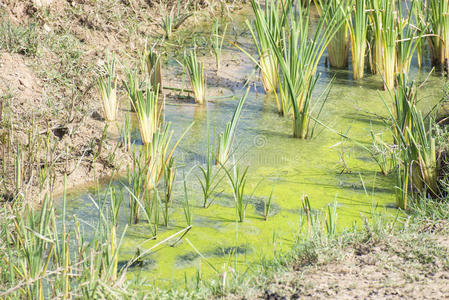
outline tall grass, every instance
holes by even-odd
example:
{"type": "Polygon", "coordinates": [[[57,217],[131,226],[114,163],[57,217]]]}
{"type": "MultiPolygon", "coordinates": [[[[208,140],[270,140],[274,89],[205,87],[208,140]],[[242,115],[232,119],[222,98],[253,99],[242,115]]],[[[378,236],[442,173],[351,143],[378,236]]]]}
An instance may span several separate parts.
{"type": "Polygon", "coordinates": [[[428,12],[428,21],[431,32],[434,36],[431,37],[430,42],[432,56],[434,63],[438,65],[446,65],[449,58],[449,1],[431,0],[427,0],[428,12]]]}
{"type": "Polygon", "coordinates": [[[218,19],[216,19],[213,27],[211,37],[212,49],[215,56],[216,62],[217,74],[220,70],[221,62],[221,58],[224,40],[227,32],[228,24],[226,24],[220,35],[220,23],[218,19]]]}
{"type": "Polygon", "coordinates": [[[154,50],[154,47],[153,47],[145,51],[145,59],[147,67],[148,74],[151,85],[153,91],[159,91],[159,93],[162,89],[162,84],[161,61],[161,55],[154,50]]]}
{"type": "Polygon", "coordinates": [[[278,63],[270,39],[273,39],[275,44],[279,47],[281,45],[282,31],[286,21],[286,17],[284,3],[287,2],[286,6],[290,5],[290,0],[278,2],[273,0],[265,0],[263,10],[258,1],[251,0],[251,3],[255,18],[252,25],[248,20],[246,23],[251,33],[259,58],[259,63],[258,63],[261,73],[263,86],[266,93],[272,92],[276,90],[278,82],[278,63]]]}
{"type": "Polygon", "coordinates": [[[249,92],[249,87],[245,93],[240,99],[237,107],[232,117],[231,121],[227,123],[224,132],[220,133],[218,137],[217,151],[216,158],[216,165],[223,165],[227,162],[232,150],[232,147],[234,143],[237,127],[242,109],[247,97],[249,92]]]}
{"type": "Polygon", "coordinates": [[[134,106],[138,118],[139,128],[143,144],[146,145],[151,144],[154,134],[160,126],[161,120],[162,107],[158,103],[158,99],[159,91],[153,91],[147,86],[145,93],[139,90],[133,95],[129,94],[131,102],[134,106]]]}
{"type": "Polygon", "coordinates": [[[385,89],[393,90],[395,86],[397,54],[396,49],[396,42],[398,35],[398,29],[396,25],[395,13],[394,9],[395,5],[395,0],[386,0],[386,9],[382,13],[382,52],[383,62],[381,70],[381,74],[383,78],[384,82],[385,89]]]}
{"type": "Polygon", "coordinates": [[[190,80],[194,94],[195,98],[195,102],[202,104],[206,102],[206,82],[204,72],[204,66],[202,62],[198,62],[197,57],[196,50],[192,50],[188,55],[184,52],[184,64],[187,69],[190,80]]]}
{"type": "Polygon", "coordinates": [[[97,82],[97,87],[100,97],[105,119],[108,121],[115,121],[118,107],[117,98],[117,79],[115,73],[115,67],[116,61],[114,56],[110,57],[108,55],[107,59],[104,65],[103,75],[101,75],[97,82]]]}
{"type": "Polygon", "coordinates": [[[310,37],[310,23],[309,8],[304,8],[300,5],[297,10],[289,9],[289,17],[290,29],[283,31],[282,46],[278,45],[275,39],[268,29],[266,23],[262,25],[266,33],[270,38],[271,46],[275,53],[282,73],[284,87],[280,88],[287,93],[288,99],[293,112],[293,137],[305,139],[309,136],[309,128],[311,116],[312,100],[312,96],[318,77],[316,74],[317,67],[328,43],[343,24],[337,20],[336,16],[330,17],[330,10],[324,10],[310,37]]]}
{"type": "Polygon", "coordinates": [[[348,26],[347,18],[349,18],[350,8],[351,8],[350,3],[346,0],[325,1],[321,0],[314,0],[318,5],[320,12],[323,10],[328,10],[326,25],[328,22],[330,26],[334,26],[332,18],[335,16],[337,22],[344,23],[335,34],[328,42],[328,46],[327,47],[329,63],[331,67],[340,68],[345,68],[348,64],[349,49],[348,26]]]}
{"type": "Polygon", "coordinates": [[[224,168],[225,171],[232,189],[234,198],[236,213],[237,218],[239,222],[243,222],[245,218],[247,205],[248,205],[248,200],[245,201],[245,189],[247,180],[247,176],[248,166],[242,171],[234,164],[231,171],[224,168]]]}
{"type": "Polygon", "coordinates": [[[373,74],[381,73],[381,71],[383,64],[383,57],[382,32],[383,28],[382,15],[385,10],[388,9],[387,4],[387,0],[369,0],[369,6],[370,12],[369,16],[371,20],[371,25],[373,36],[373,43],[371,46],[372,58],[371,65],[371,70],[373,74]]]}
{"type": "Polygon", "coordinates": [[[369,18],[367,13],[366,0],[355,0],[355,5],[349,19],[349,27],[351,46],[353,77],[356,81],[357,80],[363,79],[364,75],[365,65],[366,48],[367,44],[367,36],[368,24],[369,18]]]}

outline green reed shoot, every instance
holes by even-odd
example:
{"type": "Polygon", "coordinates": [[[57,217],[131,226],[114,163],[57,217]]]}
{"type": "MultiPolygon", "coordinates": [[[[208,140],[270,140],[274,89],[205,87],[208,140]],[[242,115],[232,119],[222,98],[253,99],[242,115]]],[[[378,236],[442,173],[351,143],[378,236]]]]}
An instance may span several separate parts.
{"type": "Polygon", "coordinates": [[[242,171],[234,164],[231,171],[225,168],[224,169],[225,171],[233,192],[234,201],[235,203],[236,215],[239,222],[243,222],[245,218],[246,210],[249,201],[245,201],[245,189],[247,180],[247,176],[248,166],[242,171]]]}
{"type": "Polygon", "coordinates": [[[269,195],[268,199],[264,200],[264,220],[267,221],[269,216],[272,204],[272,201],[273,191],[271,191],[270,196],[269,195]]]}
{"type": "Polygon", "coordinates": [[[383,61],[382,68],[380,69],[384,82],[385,89],[393,90],[395,86],[397,54],[396,49],[396,43],[398,35],[398,30],[395,19],[394,0],[386,0],[387,9],[382,12],[382,53],[383,61]]]}
{"type": "Polygon", "coordinates": [[[346,67],[348,64],[349,49],[348,28],[348,24],[347,20],[349,17],[351,5],[347,0],[325,1],[321,0],[315,0],[321,14],[321,10],[329,10],[329,14],[326,16],[329,20],[326,22],[332,22],[332,16],[336,16],[338,22],[343,24],[328,43],[327,47],[329,63],[331,67],[342,68],[346,67]]]}
{"type": "Polygon", "coordinates": [[[199,166],[202,178],[197,175],[197,178],[201,186],[203,197],[203,208],[208,208],[214,201],[209,201],[210,197],[214,194],[217,188],[221,182],[223,178],[219,176],[220,174],[220,169],[214,171],[214,159],[215,155],[214,151],[209,149],[207,154],[206,161],[206,166],[204,167],[200,165],[199,166]]]}
{"type": "Polygon", "coordinates": [[[255,18],[252,26],[249,21],[246,21],[248,27],[251,33],[259,58],[258,65],[261,71],[263,85],[265,92],[269,93],[276,90],[278,82],[278,63],[270,39],[273,39],[277,47],[281,46],[282,29],[286,23],[286,15],[285,10],[290,4],[285,5],[273,0],[265,0],[264,6],[263,10],[257,0],[251,0],[251,3],[255,18]]]}
{"type": "Polygon", "coordinates": [[[276,55],[281,70],[289,101],[293,110],[293,137],[305,139],[309,136],[310,114],[312,95],[316,83],[318,78],[315,74],[320,59],[324,52],[329,41],[343,24],[338,22],[336,16],[328,18],[329,10],[324,10],[321,17],[316,25],[310,38],[309,27],[310,22],[309,9],[299,6],[296,11],[290,9],[290,27],[288,32],[283,31],[283,42],[280,48],[275,39],[267,28],[266,23],[262,23],[266,34],[270,36],[271,45],[276,55]]]}
{"type": "Polygon", "coordinates": [[[140,81],[136,71],[131,71],[127,70],[126,75],[127,81],[123,81],[123,85],[124,85],[128,95],[131,105],[131,109],[134,110],[137,104],[138,93],[140,90],[140,81]]]}
{"type": "Polygon", "coordinates": [[[365,65],[365,60],[367,41],[367,33],[369,21],[366,5],[366,0],[355,0],[355,4],[353,12],[350,16],[349,23],[349,27],[351,46],[352,61],[353,75],[353,79],[358,80],[363,79],[364,75],[365,65]]]}
{"type": "Polygon", "coordinates": [[[129,196],[129,218],[128,222],[131,223],[137,224],[139,220],[139,216],[140,206],[138,202],[138,199],[143,197],[144,193],[144,189],[146,182],[146,168],[145,159],[143,155],[136,153],[135,147],[131,153],[132,166],[127,166],[127,181],[128,185],[131,189],[130,193],[134,196],[129,196]]]}
{"type": "Polygon", "coordinates": [[[156,187],[163,176],[164,170],[169,165],[175,151],[181,141],[193,125],[193,123],[187,128],[173,146],[170,147],[170,143],[174,132],[170,128],[171,126],[169,122],[154,132],[152,142],[145,147],[144,151],[147,161],[146,165],[147,167],[146,189],[151,190],[156,187]]]}
{"type": "Polygon", "coordinates": [[[137,114],[142,141],[144,145],[148,145],[152,142],[153,136],[160,126],[161,120],[162,106],[159,106],[158,99],[159,91],[153,91],[147,87],[145,93],[139,90],[135,95],[135,99],[130,102],[135,103],[135,110],[137,114]]]}
{"type": "Polygon", "coordinates": [[[383,46],[382,41],[383,39],[382,34],[383,26],[382,17],[384,10],[388,9],[386,0],[369,0],[369,8],[370,12],[369,16],[371,20],[371,25],[373,36],[373,42],[371,46],[372,58],[371,65],[371,70],[373,74],[381,73],[382,68],[383,64],[383,46]]]}
{"type": "Polygon", "coordinates": [[[430,42],[432,56],[434,63],[438,65],[446,65],[449,58],[449,1],[433,0],[427,1],[428,11],[428,21],[431,33],[435,36],[431,37],[430,42]]]}
{"type": "Polygon", "coordinates": [[[108,56],[103,68],[103,73],[99,78],[97,82],[97,88],[99,93],[102,106],[104,112],[104,116],[107,121],[115,121],[118,108],[117,95],[117,80],[115,72],[115,66],[116,62],[114,54],[112,58],[108,56]]]}
{"type": "Polygon", "coordinates": [[[330,203],[327,208],[327,213],[325,219],[325,225],[328,236],[328,237],[332,237],[336,234],[337,218],[337,201],[335,196],[334,202],[331,206],[330,203]]]}
{"type": "Polygon", "coordinates": [[[398,35],[396,44],[397,52],[397,61],[396,72],[401,73],[408,74],[410,69],[412,58],[417,48],[420,44],[420,41],[425,30],[420,31],[418,27],[413,24],[413,20],[415,20],[419,17],[413,14],[417,11],[414,7],[418,1],[411,1],[411,6],[407,14],[404,15],[402,5],[398,5],[398,13],[397,17],[398,35]]]}
{"type": "Polygon", "coordinates": [[[190,226],[192,225],[192,216],[188,193],[186,177],[184,171],[183,172],[183,179],[184,195],[183,210],[187,225],[190,226]]]}
{"type": "Polygon", "coordinates": [[[219,134],[218,139],[216,160],[216,164],[224,165],[228,160],[231,153],[235,138],[236,134],[237,127],[242,109],[247,97],[249,92],[249,88],[247,88],[246,92],[240,99],[237,107],[230,122],[226,123],[225,131],[219,134]]]}
{"type": "Polygon", "coordinates": [[[206,102],[206,84],[204,72],[204,66],[202,62],[198,62],[197,57],[196,50],[192,50],[188,55],[184,52],[184,64],[187,70],[190,80],[196,103],[202,104],[206,102]]]}
{"type": "Polygon", "coordinates": [[[383,134],[381,133],[376,134],[371,130],[372,145],[372,149],[370,152],[371,156],[379,167],[383,175],[387,175],[391,173],[395,166],[394,163],[394,157],[396,153],[393,146],[387,144],[383,139],[383,134]]]}
{"type": "Polygon", "coordinates": [[[164,169],[164,197],[165,195],[164,204],[165,208],[164,215],[164,225],[168,227],[169,215],[169,207],[172,200],[171,201],[173,191],[173,187],[176,179],[176,165],[175,161],[173,157],[171,157],[164,169]]]}
{"type": "Polygon", "coordinates": [[[219,72],[220,68],[223,45],[227,30],[228,24],[226,24],[221,34],[220,33],[220,23],[218,19],[216,19],[213,27],[211,36],[210,38],[212,46],[212,50],[215,56],[216,62],[217,73],[219,72]]]}
{"type": "Polygon", "coordinates": [[[154,47],[151,48],[145,51],[145,59],[149,78],[152,90],[155,91],[161,91],[162,89],[162,84],[161,61],[161,55],[154,50],[154,47]]]}

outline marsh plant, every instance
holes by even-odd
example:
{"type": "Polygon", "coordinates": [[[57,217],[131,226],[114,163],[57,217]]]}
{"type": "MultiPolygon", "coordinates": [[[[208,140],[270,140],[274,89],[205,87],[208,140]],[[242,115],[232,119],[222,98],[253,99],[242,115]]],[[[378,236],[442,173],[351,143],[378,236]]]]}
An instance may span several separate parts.
{"type": "Polygon", "coordinates": [[[297,10],[289,9],[289,18],[290,28],[283,30],[282,46],[279,46],[275,38],[268,28],[266,22],[261,23],[265,32],[270,38],[271,46],[277,58],[282,74],[284,88],[281,87],[285,92],[293,112],[293,137],[305,139],[309,136],[309,127],[311,118],[312,98],[312,94],[319,76],[316,75],[317,66],[329,42],[343,24],[337,18],[337,16],[331,16],[328,9],[322,11],[321,17],[313,30],[310,30],[310,19],[309,8],[304,8],[300,5],[297,10]]]}
{"type": "Polygon", "coordinates": [[[117,80],[115,72],[115,65],[116,63],[115,56],[110,57],[108,53],[106,61],[104,64],[102,74],[99,78],[97,82],[97,88],[99,93],[104,115],[105,120],[110,121],[114,121],[116,118],[118,108],[117,95],[117,80]]]}
{"type": "Polygon", "coordinates": [[[231,121],[227,123],[224,131],[218,135],[218,139],[216,159],[216,165],[223,165],[227,162],[232,151],[232,147],[235,139],[237,127],[243,107],[249,92],[249,88],[247,88],[246,92],[240,99],[237,107],[232,117],[231,121]]]}
{"type": "Polygon", "coordinates": [[[153,134],[152,142],[146,146],[143,150],[146,157],[146,168],[147,166],[146,184],[145,189],[151,190],[156,187],[162,178],[167,167],[174,164],[172,158],[176,149],[181,141],[193,125],[193,123],[187,128],[175,143],[174,145],[170,145],[174,133],[171,129],[171,124],[167,123],[158,128],[153,134]]]}
{"type": "Polygon", "coordinates": [[[431,113],[425,115],[417,109],[415,101],[416,95],[415,87],[413,82],[410,83],[405,75],[400,75],[398,78],[398,85],[397,90],[393,98],[393,109],[390,109],[383,97],[382,99],[390,115],[392,132],[395,142],[398,147],[399,155],[395,156],[399,188],[398,201],[398,206],[404,209],[406,208],[407,190],[408,179],[416,192],[423,194],[429,193],[438,196],[440,193],[438,183],[438,177],[439,161],[437,154],[435,136],[435,122],[431,113]]]}
{"type": "Polygon", "coordinates": [[[169,211],[170,205],[172,201],[173,188],[176,180],[176,165],[175,160],[172,156],[166,165],[164,171],[164,209],[165,207],[164,214],[164,225],[168,227],[169,215],[169,211]]]}
{"type": "Polygon", "coordinates": [[[213,26],[212,33],[210,38],[212,47],[212,50],[216,60],[216,62],[217,74],[220,70],[221,60],[222,51],[223,49],[223,45],[225,38],[227,32],[228,24],[224,24],[226,25],[220,34],[220,23],[218,19],[216,19],[213,26]]]}
{"type": "Polygon", "coordinates": [[[447,60],[449,59],[449,1],[431,0],[427,1],[428,11],[428,21],[430,29],[433,34],[430,39],[430,43],[432,56],[434,63],[438,65],[446,65],[448,64],[447,60]]]}
{"type": "Polygon", "coordinates": [[[247,181],[247,175],[248,167],[244,168],[243,171],[234,164],[231,170],[224,168],[225,171],[233,192],[234,202],[235,204],[236,216],[239,222],[243,222],[245,218],[246,210],[248,204],[248,200],[245,200],[245,189],[247,181]]]}
{"type": "Polygon", "coordinates": [[[186,67],[190,80],[196,103],[202,104],[206,102],[206,82],[204,72],[204,67],[203,63],[197,60],[197,55],[196,50],[192,50],[188,54],[184,53],[184,66],[186,67]]]}
{"type": "Polygon", "coordinates": [[[143,144],[146,145],[150,144],[152,141],[154,133],[157,131],[161,123],[162,106],[159,105],[159,91],[154,91],[147,87],[145,92],[139,90],[133,95],[129,94],[131,102],[134,106],[138,118],[139,128],[143,144]]]}
{"type": "Polygon", "coordinates": [[[351,46],[352,61],[353,77],[356,80],[363,79],[364,75],[365,65],[366,48],[367,44],[367,34],[369,22],[369,18],[367,13],[366,0],[355,0],[355,5],[349,19],[349,27],[351,46]]]}
{"type": "Polygon", "coordinates": [[[167,7],[161,9],[162,18],[160,26],[165,31],[165,39],[170,40],[174,31],[180,27],[192,14],[181,14],[181,2],[182,1],[178,0],[176,6],[174,6],[168,11],[167,7]]]}
{"type": "Polygon", "coordinates": [[[330,12],[326,16],[329,20],[326,21],[326,26],[328,22],[333,26],[332,21],[333,16],[336,16],[337,22],[344,23],[335,34],[328,42],[327,50],[329,63],[331,67],[340,68],[345,68],[348,64],[349,49],[348,24],[349,24],[348,20],[351,6],[349,1],[345,0],[327,1],[319,0],[315,0],[318,5],[320,14],[322,10],[327,10],[330,12]]]}
{"type": "Polygon", "coordinates": [[[163,88],[162,84],[161,61],[161,55],[157,52],[155,51],[154,46],[149,49],[145,51],[145,58],[147,69],[148,74],[150,82],[150,85],[153,91],[157,91],[160,92],[163,88]]]}
{"type": "Polygon", "coordinates": [[[221,166],[218,169],[214,168],[214,162],[215,154],[213,149],[208,149],[206,160],[206,164],[203,168],[202,164],[198,166],[200,170],[200,175],[197,175],[197,178],[200,184],[203,197],[203,208],[208,208],[213,202],[213,198],[211,201],[211,197],[215,192],[217,188],[221,182],[223,178],[220,174],[221,166]]]}
{"type": "Polygon", "coordinates": [[[253,25],[248,21],[246,21],[248,27],[251,33],[257,52],[259,58],[258,65],[261,71],[262,81],[265,92],[269,93],[275,91],[278,85],[278,68],[279,70],[277,59],[272,47],[271,38],[278,48],[281,45],[282,31],[286,21],[286,10],[289,5],[290,0],[281,2],[270,0],[265,0],[263,9],[257,0],[250,0],[255,17],[253,25]],[[284,4],[286,2],[289,4],[284,4]]]}

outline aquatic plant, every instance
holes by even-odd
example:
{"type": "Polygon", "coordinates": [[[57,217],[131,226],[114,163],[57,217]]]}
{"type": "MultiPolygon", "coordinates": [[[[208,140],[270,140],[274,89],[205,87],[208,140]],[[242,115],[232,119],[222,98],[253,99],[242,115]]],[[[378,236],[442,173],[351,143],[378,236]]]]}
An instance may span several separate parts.
{"type": "Polygon", "coordinates": [[[134,98],[131,102],[134,104],[135,110],[137,114],[142,141],[144,145],[148,145],[152,142],[153,136],[159,127],[161,122],[162,107],[159,106],[158,102],[158,98],[159,94],[158,91],[153,91],[147,86],[145,93],[139,90],[135,93],[134,98]]]}
{"type": "Polygon", "coordinates": [[[221,166],[218,170],[214,170],[214,162],[215,154],[213,149],[208,149],[206,156],[206,166],[204,167],[200,165],[199,166],[201,176],[196,176],[200,184],[203,197],[203,208],[208,208],[214,202],[209,200],[214,193],[221,182],[223,178],[219,176],[220,174],[221,166]]]}
{"type": "Polygon", "coordinates": [[[382,53],[383,61],[382,68],[380,69],[384,82],[385,89],[393,90],[395,86],[397,57],[396,46],[396,42],[398,35],[398,29],[395,21],[394,0],[386,0],[386,9],[381,12],[382,16],[382,53]]]}
{"type": "Polygon", "coordinates": [[[154,132],[153,135],[152,142],[144,147],[143,151],[146,158],[146,162],[147,172],[145,189],[151,190],[155,188],[161,179],[166,168],[171,163],[171,159],[176,149],[183,138],[192,127],[193,123],[186,129],[173,146],[170,149],[170,144],[173,134],[173,130],[170,129],[171,125],[170,123],[163,125],[154,132]]]}
{"type": "Polygon", "coordinates": [[[162,89],[162,85],[161,62],[161,55],[154,50],[154,46],[149,49],[145,51],[145,59],[147,67],[148,74],[152,90],[155,91],[159,91],[159,93],[162,89]]]}
{"type": "Polygon", "coordinates": [[[279,3],[273,0],[265,0],[263,10],[257,0],[251,0],[251,3],[255,18],[253,25],[247,19],[246,23],[251,33],[253,41],[259,57],[258,65],[261,71],[262,81],[264,89],[266,93],[272,92],[276,90],[278,82],[278,63],[270,39],[273,39],[275,44],[279,47],[281,43],[282,29],[286,21],[286,15],[285,10],[290,4],[290,0],[281,2],[279,3]]]}
{"type": "Polygon", "coordinates": [[[183,210],[186,222],[188,226],[191,226],[192,224],[192,216],[191,209],[189,201],[186,179],[185,173],[183,171],[183,179],[184,195],[183,210]]]}
{"type": "Polygon", "coordinates": [[[376,163],[379,167],[383,175],[389,175],[394,168],[395,170],[394,158],[396,155],[395,147],[386,143],[383,138],[383,134],[381,133],[375,134],[371,129],[372,148],[369,152],[376,163]]]}
{"type": "Polygon", "coordinates": [[[330,11],[326,18],[330,19],[325,23],[327,24],[329,20],[331,27],[333,22],[332,17],[336,15],[336,21],[343,24],[335,34],[328,42],[327,49],[329,63],[331,67],[342,68],[348,65],[349,48],[348,29],[348,24],[347,19],[349,18],[350,8],[351,8],[350,3],[346,0],[327,1],[321,0],[315,0],[320,13],[322,9],[330,11]]]}
{"type": "Polygon", "coordinates": [[[216,19],[213,27],[211,36],[210,38],[214,55],[215,55],[217,72],[218,73],[220,69],[220,65],[223,46],[224,40],[226,35],[228,24],[226,24],[221,34],[220,33],[220,23],[218,19],[216,19]]]}
{"type": "Polygon", "coordinates": [[[272,190],[269,197],[265,200],[264,201],[264,220],[267,221],[270,214],[271,207],[272,202],[273,190],[272,190]]]}
{"type": "Polygon", "coordinates": [[[216,159],[216,164],[224,165],[227,161],[231,152],[233,144],[235,139],[236,131],[242,109],[247,97],[249,92],[249,88],[247,88],[246,92],[240,99],[237,107],[230,122],[226,123],[225,131],[218,135],[218,139],[216,159]]]}
{"type": "Polygon", "coordinates": [[[192,50],[188,55],[184,52],[184,64],[187,69],[195,99],[195,102],[202,104],[206,102],[206,84],[204,72],[204,67],[202,62],[198,62],[197,57],[196,50],[192,50]]]}
{"type": "Polygon", "coordinates": [[[427,21],[429,25],[429,28],[433,36],[430,37],[430,44],[433,62],[438,65],[446,65],[449,58],[449,1],[432,0],[427,1],[428,12],[428,16],[427,21]]]}
{"type": "Polygon", "coordinates": [[[236,215],[239,222],[243,222],[245,218],[246,209],[249,201],[245,201],[245,188],[247,180],[247,176],[248,166],[242,171],[234,164],[231,171],[225,168],[224,167],[224,171],[225,171],[233,192],[234,201],[235,203],[236,215]]]}
{"type": "Polygon", "coordinates": [[[126,81],[123,81],[123,84],[127,92],[131,105],[131,108],[134,112],[137,104],[137,99],[138,95],[137,95],[140,90],[141,84],[138,76],[136,71],[127,70],[126,73],[126,81]]]}
{"type": "Polygon", "coordinates": [[[176,175],[176,166],[175,161],[173,157],[171,157],[164,169],[164,197],[165,195],[164,202],[165,207],[164,216],[164,225],[168,227],[169,215],[169,208],[171,201],[174,183],[175,183],[176,175]]]}
{"type": "Polygon", "coordinates": [[[410,69],[410,65],[414,54],[418,46],[420,46],[421,39],[425,31],[416,26],[413,22],[413,20],[417,20],[420,17],[415,15],[416,12],[415,5],[417,5],[417,1],[412,0],[410,5],[411,6],[406,14],[403,11],[402,5],[398,5],[397,16],[397,30],[398,34],[396,43],[397,55],[397,64],[396,69],[397,73],[401,73],[408,74],[410,69]]]}
{"type": "Polygon", "coordinates": [[[139,205],[139,199],[142,199],[144,195],[144,189],[146,181],[146,170],[145,157],[141,153],[137,153],[135,148],[131,152],[132,166],[127,165],[127,184],[131,189],[129,193],[133,195],[128,197],[129,201],[129,208],[128,221],[131,225],[132,223],[137,224],[139,220],[139,213],[141,205],[139,205]]]}
{"type": "Polygon", "coordinates": [[[385,10],[388,9],[386,0],[369,0],[369,8],[370,12],[369,16],[371,20],[372,37],[371,52],[372,52],[371,59],[371,70],[373,74],[381,73],[381,71],[383,64],[383,46],[382,39],[383,41],[382,32],[383,25],[382,19],[382,15],[385,10]]]}
{"type": "Polygon", "coordinates": [[[192,14],[191,13],[185,14],[181,14],[181,5],[180,0],[178,0],[177,5],[172,7],[170,11],[167,11],[167,8],[163,9],[161,8],[162,19],[161,22],[160,27],[164,30],[165,34],[165,39],[170,40],[174,31],[175,30],[179,28],[192,14]]]}
{"type": "Polygon", "coordinates": [[[115,64],[116,62],[114,54],[112,58],[108,56],[106,61],[103,68],[104,68],[103,73],[99,78],[97,82],[97,88],[100,95],[100,98],[104,114],[105,120],[110,121],[115,121],[118,108],[117,97],[117,79],[115,73],[115,64]]]}
{"type": "Polygon", "coordinates": [[[332,237],[336,234],[337,218],[337,201],[335,196],[334,202],[331,206],[330,203],[327,207],[327,213],[325,218],[325,222],[326,231],[328,235],[328,237],[332,237]]]}
{"type": "Polygon", "coordinates": [[[358,80],[363,79],[364,75],[365,65],[365,60],[367,41],[367,34],[369,18],[366,10],[366,0],[355,0],[355,4],[353,12],[349,18],[349,27],[351,46],[352,61],[353,75],[353,79],[358,80]]]}
{"type": "Polygon", "coordinates": [[[424,194],[428,192],[434,195],[439,195],[437,172],[439,163],[437,158],[434,133],[435,121],[430,113],[425,116],[417,109],[415,101],[416,95],[414,83],[410,83],[405,75],[401,74],[398,77],[398,85],[396,93],[393,100],[394,106],[391,110],[384,99],[382,99],[390,115],[392,123],[392,131],[395,141],[399,148],[399,153],[396,158],[397,174],[397,183],[403,185],[398,187],[400,192],[397,195],[398,203],[402,208],[406,208],[408,190],[405,179],[409,179],[416,192],[424,194]]]}
{"type": "Polygon", "coordinates": [[[293,111],[293,137],[305,139],[309,136],[309,128],[311,116],[311,107],[312,93],[319,76],[315,74],[320,59],[324,52],[329,40],[333,37],[342,24],[338,22],[336,16],[329,17],[329,10],[323,10],[321,17],[315,27],[311,38],[309,38],[309,25],[310,19],[309,12],[309,8],[302,8],[300,5],[295,11],[290,9],[289,17],[290,27],[288,32],[283,31],[282,45],[280,47],[274,38],[267,28],[266,24],[262,23],[266,33],[270,38],[271,45],[276,55],[282,73],[283,83],[287,92],[289,101],[293,111]]]}

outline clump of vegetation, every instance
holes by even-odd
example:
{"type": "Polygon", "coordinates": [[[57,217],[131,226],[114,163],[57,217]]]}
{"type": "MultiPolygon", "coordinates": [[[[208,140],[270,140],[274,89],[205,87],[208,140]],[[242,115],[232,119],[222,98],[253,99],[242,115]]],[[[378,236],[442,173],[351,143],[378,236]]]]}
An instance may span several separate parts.
{"type": "Polygon", "coordinates": [[[352,63],[353,73],[353,78],[356,80],[362,79],[364,76],[366,51],[367,39],[368,23],[369,19],[366,10],[366,0],[356,0],[354,9],[349,19],[349,28],[351,44],[352,63]]]}
{"type": "Polygon", "coordinates": [[[239,121],[241,112],[249,92],[249,87],[243,96],[241,97],[237,107],[232,117],[231,121],[227,123],[224,132],[220,133],[218,137],[217,151],[216,158],[216,164],[220,165],[224,165],[228,160],[230,156],[234,142],[238,123],[239,121]]]}
{"type": "Polygon", "coordinates": [[[196,50],[192,50],[189,54],[184,54],[184,64],[187,69],[190,80],[194,94],[195,98],[195,102],[202,104],[206,102],[206,82],[204,72],[204,66],[202,62],[198,62],[197,57],[196,50]]]}
{"type": "Polygon", "coordinates": [[[104,75],[101,75],[97,83],[97,87],[100,94],[100,98],[104,112],[104,116],[107,121],[115,121],[117,113],[118,108],[117,95],[117,80],[115,72],[115,65],[116,63],[115,56],[109,57],[108,54],[107,60],[104,65],[104,75]]]}

